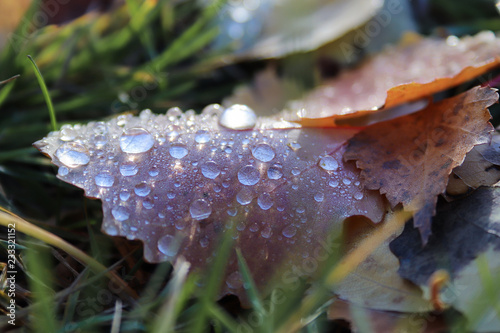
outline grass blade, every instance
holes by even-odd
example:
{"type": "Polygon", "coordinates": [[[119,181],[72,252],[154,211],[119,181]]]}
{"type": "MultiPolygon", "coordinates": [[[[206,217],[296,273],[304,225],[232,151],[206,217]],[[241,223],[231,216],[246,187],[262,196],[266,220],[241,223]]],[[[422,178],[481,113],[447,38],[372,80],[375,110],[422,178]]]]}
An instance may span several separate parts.
{"type": "Polygon", "coordinates": [[[57,131],[58,128],[55,113],[51,99],[46,85],[42,75],[40,71],[33,58],[29,55],[28,54],[28,58],[32,64],[36,76],[44,97],[48,108],[49,110],[50,118],[53,131],[57,131]]]}

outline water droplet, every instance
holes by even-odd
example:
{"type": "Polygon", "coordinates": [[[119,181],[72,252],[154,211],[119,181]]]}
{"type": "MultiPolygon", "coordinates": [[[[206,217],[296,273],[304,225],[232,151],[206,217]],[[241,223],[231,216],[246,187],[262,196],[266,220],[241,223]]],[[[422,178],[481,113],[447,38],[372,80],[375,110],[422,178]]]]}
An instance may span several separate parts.
{"type": "Polygon", "coordinates": [[[208,105],[203,109],[201,114],[209,117],[218,116],[221,114],[223,108],[218,104],[211,104],[209,105],[208,105]]]}
{"type": "Polygon", "coordinates": [[[253,128],[256,124],[257,118],[253,110],[245,105],[235,104],[223,111],[219,119],[219,123],[220,125],[230,129],[241,130],[249,129],[253,128]]]}
{"type": "Polygon", "coordinates": [[[261,236],[266,239],[270,238],[272,234],[272,230],[271,227],[267,226],[261,231],[261,236]]]}
{"type": "Polygon", "coordinates": [[[97,174],[94,179],[96,185],[102,187],[111,187],[114,183],[114,176],[107,172],[102,172],[98,174],[97,174]]]}
{"type": "Polygon", "coordinates": [[[258,160],[262,161],[263,162],[268,162],[275,158],[275,153],[272,147],[267,144],[263,143],[258,145],[252,150],[252,155],[258,160]]]}
{"type": "Polygon", "coordinates": [[[208,218],[212,212],[212,208],[211,208],[209,203],[203,199],[199,199],[192,202],[189,208],[189,212],[190,212],[192,218],[196,220],[202,220],[208,218]]]}
{"type": "Polygon", "coordinates": [[[270,193],[264,192],[258,198],[258,204],[261,209],[266,210],[270,209],[272,207],[273,203],[270,193]]]}
{"type": "Polygon", "coordinates": [[[280,179],[283,175],[282,170],[282,166],[279,164],[275,164],[269,168],[267,172],[268,178],[271,179],[275,180],[280,179]]]}
{"type": "Polygon", "coordinates": [[[293,167],[291,171],[292,175],[296,176],[300,174],[300,171],[297,167],[293,167]]]}
{"type": "Polygon", "coordinates": [[[164,236],[158,240],[158,244],[157,245],[159,250],[164,254],[168,256],[172,257],[176,255],[178,251],[179,245],[174,236],[170,235],[166,235],[164,236]]]}
{"type": "Polygon", "coordinates": [[[238,180],[239,180],[241,184],[250,186],[253,185],[257,184],[260,178],[260,173],[258,169],[251,165],[246,165],[239,170],[238,175],[238,180]]]}
{"type": "Polygon", "coordinates": [[[80,166],[87,165],[90,161],[89,152],[86,147],[77,143],[72,142],[68,143],[65,143],[58,148],[55,154],[59,161],[67,167],[71,168],[75,168],[80,166]]]}
{"type": "Polygon", "coordinates": [[[351,180],[347,178],[345,178],[344,177],[343,182],[345,185],[350,185],[351,184],[351,180]]]}
{"type": "Polygon", "coordinates": [[[202,238],[201,238],[199,242],[201,247],[204,248],[206,248],[209,244],[209,239],[205,237],[204,237],[202,238]]]}
{"type": "Polygon", "coordinates": [[[333,179],[329,181],[329,186],[334,188],[338,186],[339,184],[340,183],[336,180],[333,179]]]}
{"type": "Polygon", "coordinates": [[[301,147],[301,145],[299,143],[295,142],[291,142],[287,144],[289,145],[288,146],[293,150],[296,151],[300,149],[301,147]]]}
{"type": "Polygon", "coordinates": [[[152,135],[146,130],[142,128],[131,128],[126,130],[121,136],[119,140],[120,147],[123,152],[133,154],[143,153],[149,151],[153,146],[155,141],[152,135]]]}
{"type": "Polygon", "coordinates": [[[216,163],[212,161],[208,161],[201,166],[201,171],[203,175],[207,178],[211,179],[215,179],[220,173],[220,169],[216,163]]]}
{"type": "Polygon", "coordinates": [[[124,176],[132,176],[138,173],[138,167],[136,163],[131,161],[127,161],[120,165],[120,173],[124,176]]]}
{"type": "Polygon", "coordinates": [[[195,141],[200,144],[202,144],[206,143],[210,141],[211,137],[209,132],[205,130],[200,130],[196,132],[195,137],[195,141]]]}
{"type": "Polygon", "coordinates": [[[320,202],[322,202],[324,199],[324,194],[323,192],[319,192],[315,194],[314,197],[315,201],[320,202]]]}
{"type": "Polygon", "coordinates": [[[227,210],[227,213],[228,215],[233,217],[237,215],[237,209],[235,208],[231,208],[227,210]]]}
{"type": "Polygon", "coordinates": [[[174,199],[176,197],[176,193],[172,192],[167,192],[167,195],[168,199],[174,199]]]}
{"type": "Polygon", "coordinates": [[[117,206],[113,208],[111,212],[114,218],[118,221],[124,221],[128,219],[130,215],[126,208],[122,206],[117,206]]]}
{"type": "Polygon", "coordinates": [[[147,196],[150,192],[151,190],[147,183],[143,182],[135,186],[134,190],[135,194],[141,197],[143,197],[147,196]]]}
{"type": "Polygon", "coordinates": [[[120,199],[120,200],[125,201],[127,201],[130,197],[130,193],[126,190],[122,190],[124,191],[121,191],[119,195],[120,199]]]}
{"type": "Polygon", "coordinates": [[[60,130],[60,139],[63,141],[70,141],[75,140],[76,136],[76,131],[69,125],[63,125],[60,130]]]}
{"type": "Polygon", "coordinates": [[[237,272],[234,272],[229,275],[226,280],[226,284],[229,288],[233,289],[237,289],[242,287],[243,285],[243,281],[242,281],[240,273],[236,271],[237,272]]]}
{"type": "Polygon", "coordinates": [[[187,155],[188,153],[188,149],[183,145],[174,145],[170,147],[169,152],[172,157],[177,159],[181,159],[187,155]]]}
{"type": "Polygon", "coordinates": [[[143,202],[142,204],[145,209],[152,209],[154,206],[154,204],[152,200],[146,198],[143,202]]]}
{"type": "Polygon", "coordinates": [[[248,188],[244,187],[238,193],[236,197],[237,201],[242,205],[246,205],[250,204],[253,199],[254,194],[252,190],[248,188]]]}
{"type": "Polygon", "coordinates": [[[283,237],[284,236],[288,238],[292,238],[291,237],[295,236],[295,235],[297,231],[296,227],[292,226],[294,225],[290,225],[286,227],[282,230],[283,237]]]}
{"type": "Polygon", "coordinates": [[[319,166],[325,170],[330,171],[334,171],[338,169],[338,162],[331,156],[327,155],[327,156],[322,157],[319,162],[319,166]]]}
{"type": "Polygon", "coordinates": [[[305,207],[301,207],[303,206],[299,207],[296,209],[296,212],[301,214],[305,212],[305,207]]]}
{"type": "Polygon", "coordinates": [[[354,194],[354,198],[357,200],[359,200],[363,199],[363,195],[364,196],[362,192],[358,192],[354,194]]]}
{"type": "Polygon", "coordinates": [[[59,167],[58,171],[58,175],[62,176],[66,176],[69,172],[69,169],[67,167],[63,166],[59,167]]]}
{"type": "Polygon", "coordinates": [[[158,168],[154,167],[152,167],[152,169],[147,173],[152,177],[156,177],[159,173],[159,172],[158,168]]]}

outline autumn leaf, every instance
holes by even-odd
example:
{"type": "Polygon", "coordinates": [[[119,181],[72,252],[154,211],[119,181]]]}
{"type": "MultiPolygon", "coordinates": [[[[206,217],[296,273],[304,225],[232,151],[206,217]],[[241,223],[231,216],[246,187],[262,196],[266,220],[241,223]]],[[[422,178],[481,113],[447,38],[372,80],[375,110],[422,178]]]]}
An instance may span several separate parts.
{"type": "MultiPolygon", "coordinates": [[[[200,116],[172,109],[165,115],[154,115],[148,110],[136,117],[126,115],[107,121],[65,127],[34,144],[59,167],[58,177],[85,190],[86,195],[103,201],[103,231],[112,236],[122,236],[143,241],[145,258],[150,262],[162,262],[183,255],[195,269],[203,268],[211,262],[220,237],[233,224],[238,232],[235,247],[240,248],[258,286],[264,286],[276,272],[276,267],[283,266],[285,278],[291,281],[313,274],[315,269],[301,267],[306,257],[317,263],[315,256],[330,248],[328,234],[341,227],[341,221],[350,216],[362,215],[378,223],[385,211],[385,204],[378,192],[363,189],[357,167],[342,158],[346,141],[358,130],[320,129],[301,129],[292,124],[261,118],[257,120],[249,108],[237,105],[222,111],[211,105],[200,116]],[[287,267],[300,266],[300,273],[287,274],[287,267]]],[[[234,255],[229,262],[223,291],[246,297],[234,255]]]]}
{"type": "Polygon", "coordinates": [[[414,224],[420,231],[424,244],[431,233],[431,219],[434,214],[437,196],[444,192],[449,175],[453,168],[461,164],[467,152],[476,145],[488,142],[493,128],[489,122],[490,116],[487,107],[496,102],[498,95],[493,89],[476,87],[460,95],[436,103],[417,113],[373,125],[360,132],[350,139],[347,150],[344,156],[345,160],[355,160],[357,167],[362,170],[363,184],[367,189],[378,190],[385,195],[393,207],[402,203],[405,210],[414,212],[414,224]]]}
{"type": "Polygon", "coordinates": [[[448,203],[444,202],[439,207],[432,229],[432,234],[427,245],[422,249],[419,234],[408,223],[403,234],[391,243],[391,249],[399,259],[401,264],[399,271],[400,275],[428,290],[428,281],[432,274],[438,270],[443,269],[450,273],[451,281],[443,289],[440,296],[443,302],[454,307],[465,315],[469,320],[468,331],[483,332],[489,332],[496,331],[500,324],[500,317],[498,313],[498,300],[500,295],[497,282],[500,275],[500,257],[498,252],[500,248],[500,216],[498,208],[500,201],[500,188],[479,188],[467,197],[448,203]]]}
{"type": "Polygon", "coordinates": [[[315,127],[336,126],[337,122],[355,117],[361,117],[367,114],[394,107],[398,105],[423,98],[464,82],[487,72],[500,64],[500,42],[492,32],[483,32],[475,36],[459,39],[453,36],[444,39],[423,38],[412,35],[405,38],[399,46],[390,47],[385,51],[364,62],[359,68],[345,72],[330,81],[324,82],[322,86],[315,89],[304,98],[290,103],[286,120],[298,120],[302,126],[315,127]]]}

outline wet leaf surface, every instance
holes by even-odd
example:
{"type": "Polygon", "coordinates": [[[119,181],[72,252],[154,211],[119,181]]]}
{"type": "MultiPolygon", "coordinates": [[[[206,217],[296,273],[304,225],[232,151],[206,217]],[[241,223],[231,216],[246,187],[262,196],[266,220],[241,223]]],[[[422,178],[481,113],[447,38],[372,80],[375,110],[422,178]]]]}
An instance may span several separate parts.
{"type": "Polygon", "coordinates": [[[344,156],[345,160],[355,160],[364,180],[364,185],[367,189],[378,190],[385,195],[393,207],[402,203],[405,210],[414,212],[414,225],[420,230],[423,241],[426,242],[431,232],[431,219],[434,214],[437,196],[444,192],[452,169],[462,163],[467,152],[478,144],[489,142],[489,136],[493,128],[489,122],[490,116],[487,107],[493,104],[498,98],[497,93],[490,89],[476,87],[458,96],[430,105],[425,109],[414,114],[370,126],[350,139],[348,147],[344,156]]]}
{"type": "MultiPolygon", "coordinates": [[[[182,254],[195,268],[202,268],[214,259],[214,253],[221,235],[234,225],[237,232],[235,246],[240,248],[258,286],[264,286],[279,266],[301,265],[308,258],[314,261],[315,253],[322,251],[328,235],[333,229],[341,227],[341,221],[350,216],[363,215],[375,222],[380,221],[385,210],[383,199],[376,191],[364,190],[361,185],[359,171],[354,165],[343,161],[344,144],[357,130],[321,129],[299,129],[288,123],[278,123],[260,118],[256,123],[249,110],[243,107],[229,108],[223,113],[215,107],[208,107],[201,116],[172,109],[165,115],[154,115],[146,110],[137,117],[126,115],[108,121],[64,127],[35,144],[41,151],[50,156],[59,168],[58,178],[84,189],[86,196],[102,199],[103,205],[103,231],[112,236],[120,236],[144,241],[144,257],[151,262],[169,261],[182,254]],[[219,125],[222,119],[233,119],[232,126],[251,128],[246,130],[236,130],[219,125]]],[[[236,260],[234,255],[229,263],[223,292],[230,292],[245,297],[236,260]]]]}

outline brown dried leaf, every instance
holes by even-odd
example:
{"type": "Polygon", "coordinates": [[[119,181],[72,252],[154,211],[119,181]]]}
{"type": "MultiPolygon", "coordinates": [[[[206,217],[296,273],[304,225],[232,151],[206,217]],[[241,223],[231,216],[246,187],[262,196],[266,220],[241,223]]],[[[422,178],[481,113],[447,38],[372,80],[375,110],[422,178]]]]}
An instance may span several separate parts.
{"type": "Polygon", "coordinates": [[[490,132],[494,129],[489,122],[490,116],[487,108],[498,100],[498,94],[490,88],[476,87],[462,94],[431,105],[425,109],[414,114],[370,126],[357,134],[351,139],[344,157],[347,161],[356,159],[356,164],[362,171],[365,187],[373,190],[377,189],[386,196],[393,207],[402,202],[405,210],[414,212],[414,225],[420,229],[422,238],[425,243],[430,235],[431,218],[434,214],[437,196],[445,190],[449,175],[453,168],[461,164],[466,154],[474,145],[489,142],[490,132]]]}
{"type": "MultiPolygon", "coordinates": [[[[309,127],[329,127],[346,118],[359,117],[378,110],[391,108],[400,104],[420,99],[464,82],[485,73],[500,64],[500,40],[491,32],[483,32],[475,36],[459,39],[453,36],[445,40],[439,39],[411,37],[412,41],[390,48],[367,61],[357,69],[345,72],[333,80],[316,89],[303,99],[290,104],[289,108],[293,113],[300,109],[301,125],[309,127]]],[[[290,120],[300,120],[292,113],[285,116],[290,120]]]]}

